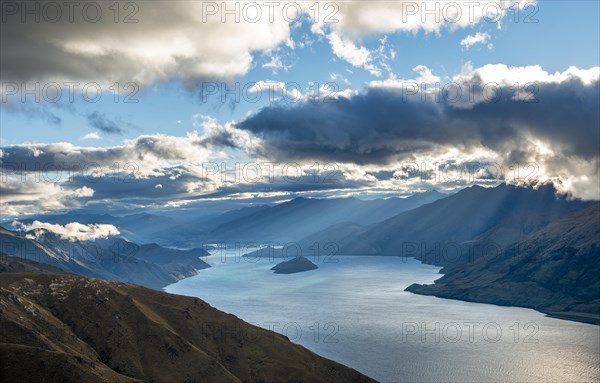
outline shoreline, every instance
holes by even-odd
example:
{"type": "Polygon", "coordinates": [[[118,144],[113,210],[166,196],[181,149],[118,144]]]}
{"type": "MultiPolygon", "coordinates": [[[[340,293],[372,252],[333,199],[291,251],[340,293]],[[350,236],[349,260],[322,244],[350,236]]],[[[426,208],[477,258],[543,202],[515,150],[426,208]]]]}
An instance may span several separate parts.
{"type": "Polygon", "coordinates": [[[563,320],[600,326],[600,315],[596,315],[592,313],[564,311],[544,311],[533,307],[513,304],[504,304],[496,302],[481,300],[459,298],[443,294],[443,291],[425,291],[420,289],[424,287],[427,289],[431,286],[436,286],[434,285],[428,285],[412,284],[405,289],[404,291],[419,295],[428,296],[432,296],[443,299],[448,299],[472,303],[489,304],[501,307],[513,307],[530,309],[545,315],[547,317],[563,320]]]}
{"type": "MultiPolygon", "coordinates": [[[[568,311],[545,311],[534,307],[514,304],[510,302],[506,304],[490,301],[471,299],[466,299],[444,294],[444,291],[428,291],[438,285],[432,284],[426,285],[414,283],[403,289],[405,291],[420,295],[428,296],[432,296],[445,299],[449,299],[473,303],[490,304],[501,307],[514,307],[531,309],[552,318],[600,326],[600,314],[596,315],[592,313],[568,311]]],[[[336,255],[336,257],[358,257],[362,256],[373,257],[398,257],[402,258],[401,256],[391,255],[359,254],[345,254],[343,255],[336,255]]],[[[160,287],[159,291],[167,292],[166,288],[181,281],[198,275],[201,270],[197,270],[196,274],[182,278],[178,281],[168,285],[160,287]]],[[[423,265],[437,267],[443,270],[442,266],[426,263],[419,259],[414,257],[407,257],[415,260],[423,265]]],[[[267,259],[276,265],[275,260],[282,260],[277,258],[272,259],[268,257],[259,257],[259,259],[267,259]]],[[[440,273],[440,279],[444,274],[440,273]]],[[[245,258],[245,254],[243,256],[239,258],[245,258]]]]}

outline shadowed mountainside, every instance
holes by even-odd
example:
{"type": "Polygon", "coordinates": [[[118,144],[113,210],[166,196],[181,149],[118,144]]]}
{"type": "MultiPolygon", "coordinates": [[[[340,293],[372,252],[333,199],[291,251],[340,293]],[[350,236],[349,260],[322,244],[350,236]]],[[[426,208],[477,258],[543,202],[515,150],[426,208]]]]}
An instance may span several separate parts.
{"type": "Polygon", "coordinates": [[[423,285],[413,284],[406,289],[416,293],[441,297],[496,304],[529,307],[559,317],[600,324],[600,232],[600,204],[596,204],[566,216],[548,225],[494,257],[484,257],[449,272],[432,285],[423,285]]]}
{"type": "Polygon", "coordinates": [[[247,324],[236,317],[219,311],[197,298],[173,295],[119,282],[111,282],[76,276],[24,273],[2,273],[0,283],[0,361],[0,372],[4,381],[11,382],[29,381],[60,382],[158,382],[374,382],[356,371],[319,356],[292,342],[282,335],[247,324]]]}
{"type": "MultiPolygon", "coordinates": [[[[403,212],[447,196],[437,191],[429,191],[402,198],[394,198],[367,200],[352,198],[315,199],[302,197],[274,205],[259,205],[230,210],[221,213],[205,212],[201,209],[194,209],[171,216],[144,213],[132,214],[119,217],[106,214],[73,212],[54,215],[42,215],[31,218],[24,218],[19,221],[28,225],[34,220],[63,225],[72,222],[78,222],[84,224],[111,224],[119,228],[123,237],[136,243],[149,243],[154,242],[164,245],[187,248],[201,246],[206,243],[267,242],[284,242],[297,241],[304,237],[341,222],[348,221],[363,225],[373,224],[403,212]]],[[[10,223],[4,223],[6,228],[10,223]]]]}
{"type": "Polygon", "coordinates": [[[395,198],[372,200],[361,200],[354,198],[322,199],[298,198],[275,206],[246,211],[250,214],[244,214],[217,226],[205,237],[210,242],[232,243],[238,241],[266,243],[272,241],[283,243],[299,240],[307,236],[325,229],[330,226],[343,222],[350,222],[363,225],[379,222],[400,213],[437,200],[447,196],[434,190],[404,198],[395,198]]]}
{"type": "Polygon", "coordinates": [[[203,249],[181,250],[163,248],[157,245],[138,245],[120,238],[99,239],[94,241],[71,241],[63,239],[53,233],[45,232],[37,236],[35,241],[25,233],[9,231],[0,227],[0,250],[6,254],[58,267],[66,271],[76,274],[103,279],[130,282],[153,288],[160,288],[186,277],[194,275],[201,270],[210,266],[199,258],[208,254],[203,249]]]}
{"type": "Polygon", "coordinates": [[[482,241],[504,247],[520,240],[527,238],[530,234],[565,215],[589,206],[590,203],[574,200],[569,200],[565,197],[557,197],[555,189],[552,184],[541,186],[537,189],[502,184],[494,188],[486,188],[478,186],[469,187],[451,196],[400,214],[374,225],[348,233],[340,242],[340,254],[367,254],[413,256],[427,263],[450,267],[464,263],[470,259],[458,260],[454,257],[439,256],[445,246],[460,246],[468,241],[482,241]],[[435,251],[439,257],[430,257],[435,251]]]}
{"type": "Polygon", "coordinates": [[[57,267],[32,261],[16,257],[9,256],[0,252],[0,273],[15,272],[49,273],[54,274],[63,274],[67,272],[57,267]]]}
{"type": "MultiPolygon", "coordinates": [[[[149,243],[157,240],[166,231],[172,228],[176,225],[177,221],[170,217],[159,215],[144,213],[138,213],[120,217],[107,214],[84,213],[76,211],[62,214],[50,214],[34,216],[33,218],[23,218],[18,221],[24,224],[31,224],[34,220],[55,224],[65,225],[73,222],[77,222],[83,224],[110,224],[118,227],[123,237],[130,241],[137,243],[149,243]]],[[[9,223],[5,223],[4,226],[10,229],[9,223]]]]}

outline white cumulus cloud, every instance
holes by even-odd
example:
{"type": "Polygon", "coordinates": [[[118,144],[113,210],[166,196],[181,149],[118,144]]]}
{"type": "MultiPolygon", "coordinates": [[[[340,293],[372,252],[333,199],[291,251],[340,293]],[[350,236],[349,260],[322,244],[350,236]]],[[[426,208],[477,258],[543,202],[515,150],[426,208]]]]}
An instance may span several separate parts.
{"type": "Polygon", "coordinates": [[[94,132],[90,132],[92,133],[88,133],[80,137],[81,140],[97,140],[101,139],[101,138],[98,133],[94,132]]]}
{"type": "Polygon", "coordinates": [[[65,225],[47,223],[38,221],[36,220],[29,225],[14,223],[13,225],[18,227],[21,231],[33,231],[33,235],[37,237],[45,231],[56,234],[62,238],[70,241],[74,241],[78,240],[83,241],[87,241],[112,236],[119,235],[120,231],[114,225],[106,224],[83,224],[76,222],[72,222],[65,225]]]}
{"type": "Polygon", "coordinates": [[[460,45],[465,47],[468,49],[472,46],[478,44],[485,44],[489,41],[491,37],[488,33],[484,32],[485,33],[478,32],[474,35],[469,35],[460,42],[460,45]]]}

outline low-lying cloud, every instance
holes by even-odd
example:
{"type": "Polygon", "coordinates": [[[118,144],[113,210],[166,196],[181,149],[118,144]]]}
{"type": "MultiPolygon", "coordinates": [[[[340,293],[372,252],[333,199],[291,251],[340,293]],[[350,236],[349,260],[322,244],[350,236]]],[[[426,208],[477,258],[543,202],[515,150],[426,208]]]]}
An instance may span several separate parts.
{"type": "Polygon", "coordinates": [[[38,221],[37,220],[28,225],[19,223],[15,223],[14,226],[17,226],[19,230],[27,232],[36,239],[45,232],[49,232],[57,235],[63,239],[71,241],[87,241],[119,235],[120,231],[114,225],[106,224],[83,224],[76,222],[69,223],[65,225],[47,223],[38,221]]]}

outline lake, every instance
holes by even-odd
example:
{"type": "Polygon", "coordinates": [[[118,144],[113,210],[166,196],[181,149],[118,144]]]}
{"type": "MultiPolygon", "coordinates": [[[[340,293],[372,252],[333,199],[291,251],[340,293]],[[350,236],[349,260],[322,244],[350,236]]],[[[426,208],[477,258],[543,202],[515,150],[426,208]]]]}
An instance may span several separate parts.
{"type": "Polygon", "coordinates": [[[220,310],[231,313],[248,322],[277,331],[318,354],[349,366],[382,382],[477,382],[500,381],[541,382],[600,381],[600,327],[546,317],[535,310],[465,302],[412,294],[403,290],[412,283],[431,283],[440,276],[438,267],[423,264],[411,258],[363,256],[339,256],[314,260],[320,269],[289,275],[278,275],[269,270],[278,261],[266,259],[249,261],[241,258],[214,256],[206,258],[213,268],[200,271],[199,275],[182,280],[164,289],[171,293],[199,297],[220,310]]]}

